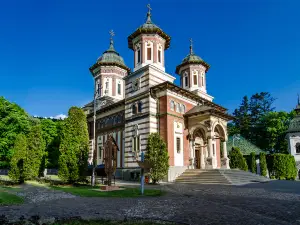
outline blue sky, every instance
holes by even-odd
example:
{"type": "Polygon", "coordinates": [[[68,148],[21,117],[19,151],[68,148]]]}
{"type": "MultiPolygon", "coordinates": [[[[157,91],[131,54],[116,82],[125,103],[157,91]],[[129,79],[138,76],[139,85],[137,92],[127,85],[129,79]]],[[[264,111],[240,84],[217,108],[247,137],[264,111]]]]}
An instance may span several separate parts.
{"type": "Polygon", "coordinates": [[[300,1],[276,0],[211,0],[175,1],[171,0],[129,1],[99,1],[59,0],[45,1],[35,0],[20,1],[0,1],[0,95],[22,106],[32,115],[47,116],[54,116],[58,114],[66,114],[69,107],[73,105],[82,106],[91,100],[93,95],[93,79],[88,69],[109,46],[109,30],[115,30],[115,47],[129,67],[133,67],[133,54],[127,44],[127,36],[145,21],[147,9],[146,5],[150,2],[152,9],[152,20],[172,37],[171,46],[166,52],[166,71],[175,76],[175,68],[189,52],[189,40],[192,36],[194,43],[194,51],[212,66],[207,75],[208,93],[215,97],[214,102],[222,105],[231,111],[239,105],[243,96],[267,90],[277,99],[275,105],[277,110],[291,110],[296,105],[296,96],[300,91],[300,1]]]}

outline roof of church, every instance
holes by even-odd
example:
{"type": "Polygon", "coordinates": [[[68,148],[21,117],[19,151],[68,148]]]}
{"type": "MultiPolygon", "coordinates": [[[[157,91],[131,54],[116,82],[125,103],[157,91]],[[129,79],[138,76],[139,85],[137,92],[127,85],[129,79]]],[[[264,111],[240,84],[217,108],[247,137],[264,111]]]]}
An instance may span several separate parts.
{"type": "Polygon", "coordinates": [[[114,43],[112,37],[110,39],[110,45],[108,49],[103,54],[103,55],[98,58],[96,63],[90,68],[90,72],[91,71],[97,67],[99,65],[107,66],[111,65],[114,66],[118,66],[130,72],[130,68],[128,68],[125,64],[124,60],[120,55],[115,49],[114,47],[114,43]]]}
{"type": "Polygon", "coordinates": [[[176,73],[179,74],[179,71],[181,67],[189,64],[200,64],[207,68],[206,69],[207,72],[210,67],[211,66],[202,59],[202,58],[195,54],[193,50],[192,39],[191,40],[190,49],[190,53],[182,60],[181,64],[176,67],[176,73]]]}
{"type": "Polygon", "coordinates": [[[168,35],[160,28],[155,24],[152,22],[151,18],[151,14],[150,10],[151,10],[150,6],[148,3],[149,12],[148,10],[146,22],[136,29],[132,34],[128,36],[128,47],[131,49],[133,49],[133,39],[140,35],[141,34],[157,34],[163,38],[165,39],[165,49],[168,49],[170,45],[170,43],[171,37],[168,35]]]}

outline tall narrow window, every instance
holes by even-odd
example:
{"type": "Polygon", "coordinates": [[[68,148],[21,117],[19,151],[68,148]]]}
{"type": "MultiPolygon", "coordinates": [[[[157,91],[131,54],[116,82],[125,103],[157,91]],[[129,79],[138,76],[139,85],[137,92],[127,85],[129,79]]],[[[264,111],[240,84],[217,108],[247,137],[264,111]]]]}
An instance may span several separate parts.
{"type": "Polygon", "coordinates": [[[197,74],[194,74],[193,77],[194,85],[197,85],[197,74]]]}
{"type": "Polygon", "coordinates": [[[118,86],[118,94],[121,95],[121,83],[119,81],[118,86]]]}
{"type": "Polygon", "coordinates": [[[109,81],[106,81],[106,89],[110,88],[109,87],[109,81]]]}
{"type": "Polygon", "coordinates": [[[204,86],[204,73],[202,73],[201,76],[201,85],[204,86]]]}
{"type": "Polygon", "coordinates": [[[158,62],[161,63],[161,50],[158,50],[158,62]]]}
{"type": "Polygon", "coordinates": [[[216,145],[212,144],[213,152],[213,156],[215,156],[215,146],[216,145]]]}
{"type": "Polygon", "coordinates": [[[296,144],[296,153],[299,154],[300,154],[300,142],[296,144]]]}
{"type": "Polygon", "coordinates": [[[180,104],[178,103],[176,103],[176,112],[180,113],[180,104]]]}
{"type": "Polygon", "coordinates": [[[141,49],[138,49],[137,53],[138,52],[137,58],[138,56],[138,63],[141,63],[141,49]]]}
{"type": "Polygon", "coordinates": [[[176,145],[177,153],[180,153],[181,151],[181,140],[178,136],[176,139],[176,145]]]}
{"type": "Polygon", "coordinates": [[[188,87],[188,76],[186,74],[184,78],[184,83],[185,87],[188,87]]]}
{"type": "Polygon", "coordinates": [[[147,47],[147,60],[151,60],[152,56],[151,55],[151,47],[147,47]]]}
{"type": "Polygon", "coordinates": [[[174,110],[175,104],[173,100],[170,102],[170,109],[173,110],[174,110]]]}
{"type": "Polygon", "coordinates": [[[137,112],[137,109],[135,104],[133,104],[132,107],[132,113],[134,116],[137,112]]]}
{"type": "Polygon", "coordinates": [[[142,111],[142,102],[139,102],[138,105],[138,112],[141,113],[142,111]]]}

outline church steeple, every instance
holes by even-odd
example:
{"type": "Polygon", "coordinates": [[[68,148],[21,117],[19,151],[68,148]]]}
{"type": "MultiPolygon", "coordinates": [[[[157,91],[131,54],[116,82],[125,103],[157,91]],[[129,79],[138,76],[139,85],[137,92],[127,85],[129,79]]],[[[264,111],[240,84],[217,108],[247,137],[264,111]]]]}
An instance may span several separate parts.
{"type": "Polygon", "coordinates": [[[152,22],[151,8],[149,3],[147,6],[148,10],[146,20],[146,22],[142,25],[134,32],[128,37],[128,47],[134,51],[134,71],[135,71],[145,66],[150,64],[158,68],[163,71],[165,71],[165,67],[164,52],[170,45],[170,37],[160,28],[152,22]]]}

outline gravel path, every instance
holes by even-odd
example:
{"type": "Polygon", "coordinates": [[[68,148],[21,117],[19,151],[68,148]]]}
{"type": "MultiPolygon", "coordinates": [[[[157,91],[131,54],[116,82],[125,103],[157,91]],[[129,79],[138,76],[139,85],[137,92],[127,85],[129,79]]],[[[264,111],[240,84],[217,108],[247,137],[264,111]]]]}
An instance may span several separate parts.
{"type": "Polygon", "coordinates": [[[40,188],[32,189],[29,186],[26,192],[28,197],[27,203],[19,206],[0,207],[0,215],[4,214],[11,220],[17,219],[23,215],[26,217],[38,215],[42,218],[52,219],[79,216],[85,219],[95,219],[100,218],[122,220],[132,218],[157,219],[176,222],[183,224],[220,224],[224,225],[231,224],[300,224],[300,182],[287,182],[275,181],[267,183],[242,186],[200,185],[189,185],[179,184],[165,185],[161,188],[169,192],[166,196],[160,197],[128,198],[93,198],[75,197],[71,195],[47,189],[40,188]],[[28,196],[32,196],[33,200],[28,196]],[[38,195],[43,196],[39,198],[38,195]]]}

